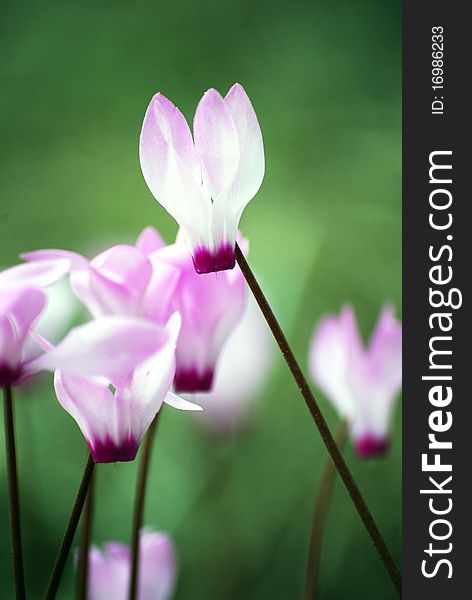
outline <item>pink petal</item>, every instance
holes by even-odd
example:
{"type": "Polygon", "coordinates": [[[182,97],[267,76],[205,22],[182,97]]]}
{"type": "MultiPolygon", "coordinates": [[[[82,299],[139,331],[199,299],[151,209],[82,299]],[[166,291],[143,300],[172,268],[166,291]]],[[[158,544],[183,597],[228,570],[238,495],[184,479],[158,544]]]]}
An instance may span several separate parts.
{"type": "MultiPolygon", "coordinates": [[[[173,311],[171,303],[174,292],[180,277],[180,272],[177,266],[168,263],[160,256],[165,256],[165,249],[153,253],[149,256],[149,260],[152,266],[152,275],[148,286],[142,298],[142,315],[157,323],[165,323],[169,318],[173,311]]],[[[188,251],[184,250],[185,253],[188,260],[188,251]]]]}
{"type": "Polygon", "coordinates": [[[217,363],[214,386],[211,392],[191,396],[204,410],[197,416],[200,423],[206,427],[221,434],[229,433],[244,425],[254,401],[268,379],[275,352],[274,342],[265,320],[253,297],[249,295],[246,309],[243,316],[229,337],[223,348],[217,363]]]}
{"type": "Polygon", "coordinates": [[[197,180],[201,177],[201,168],[192,137],[187,121],[178,108],[162,94],[158,93],[153,97],[149,106],[144,120],[142,132],[142,141],[153,143],[154,160],[166,155],[166,147],[172,147],[175,151],[185,169],[197,180]]]}
{"type": "Polygon", "coordinates": [[[45,306],[45,298],[44,293],[36,289],[19,288],[8,291],[1,291],[0,296],[0,385],[11,385],[17,383],[23,373],[24,350],[28,339],[28,333],[31,327],[45,306]]]}
{"type": "Polygon", "coordinates": [[[89,283],[90,291],[95,297],[101,308],[101,314],[118,314],[137,315],[140,311],[141,300],[152,274],[152,266],[148,259],[135,247],[122,244],[111,248],[94,258],[90,263],[89,283]]]}
{"type": "Polygon", "coordinates": [[[128,383],[122,388],[117,389],[116,398],[120,410],[119,418],[122,428],[127,428],[134,439],[140,441],[145,432],[160,409],[173,381],[175,370],[175,350],[181,322],[180,316],[176,313],[171,318],[165,328],[167,339],[160,349],[136,366],[128,383]]]}
{"type": "Polygon", "coordinates": [[[238,215],[250,200],[255,196],[261,185],[264,176],[265,166],[264,151],[262,135],[258,120],[252,105],[243,87],[239,84],[234,84],[224,99],[237,130],[240,150],[240,157],[238,169],[235,178],[228,195],[228,203],[232,213],[238,215]]]}
{"type": "Polygon", "coordinates": [[[360,358],[363,353],[353,310],[347,306],[339,316],[328,315],[320,320],[313,334],[310,347],[309,364],[311,374],[316,384],[326,395],[333,404],[340,415],[349,419],[353,418],[357,410],[356,399],[349,384],[349,375],[353,366],[360,358]]]}
{"type": "Polygon", "coordinates": [[[390,307],[385,307],[382,312],[372,338],[365,358],[364,365],[351,375],[351,384],[357,395],[359,408],[357,417],[352,424],[352,434],[362,455],[379,455],[381,451],[376,449],[387,449],[391,416],[394,400],[400,389],[402,377],[402,332],[400,323],[394,318],[393,311],[390,307]]]}
{"type": "Polygon", "coordinates": [[[400,323],[395,319],[392,307],[386,306],[382,310],[377,326],[372,336],[369,347],[368,354],[372,370],[378,377],[382,377],[384,384],[391,388],[392,393],[396,393],[401,384],[402,378],[402,328],[400,323]]]}
{"type": "Polygon", "coordinates": [[[108,378],[117,388],[119,383],[125,381],[133,369],[139,364],[162,348],[168,341],[169,333],[164,328],[141,319],[129,317],[113,316],[105,316],[71,330],[57,347],[31,362],[30,368],[36,370],[44,369],[52,371],[59,369],[65,372],[82,376],[102,376],[108,378]]]}
{"type": "Polygon", "coordinates": [[[176,352],[177,363],[175,384],[177,392],[182,391],[188,392],[207,391],[211,388],[214,371],[219,354],[227,338],[243,314],[246,300],[246,291],[245,282],[239,268],[218,274],[199,275],[195,272],[190,258],[179,243],[161,250],[161,259],[180,269],[180,277],[171,301],[172,310],[179,312],[182,318],[182,325],[176,352]]]}
{"type": "Polygon", "coordinates": [[[194,128],[195,146],[203,164],[206,180],[211,197],[215,201],[231,187],[237,172],[240,159],[240,149],[237,131],[229,109],[220,94],[215,89],[210,89],[204,94],[197,107],[194,120],[194,128]]]}
{"type": "Polygon", "coordinates": [[[140,548],[142,559],[140,567],[140,600],[167,600],[171,598],[175,583],[177,569],[176,564],[176,557],[173,545],[170,537],[162,533],[148,530],[141,531],[140,548]]]}
{"type": "Polygon", "coordinates": [[[56,393],[60,403],[73,417],[79,425],[89,445],[95,462],[109,462],[133,460],[145,432],[159,410],[172,382],[175,368],[175,347],[180,325],[180,317],[176,314],[166,326],[167,339],[159,351],[154,353],[136,366],[129,377],[116,385],[115,395],[109,390],[108,383],[98,379],[81,377],[56,371],[55,383],[56,393]]]}
{"type": "Polygon", "coordinates": [[[102,275],[135,291],[136,295],[140,295],[144,290],[149,280],[151,273],[151,266],[148,260],[141,251],[130,245],[122,244],[110,248],[100,254],[90,261],[90,265],[94,270],[99,271],[102,275]]]}
{"type": "Polygon", "coordinates": [[[144,119],[140,140],[140,159],[143,175],[150,190],[156,199],[174,218],[184,228],[191,243],[198,240],[199,236],[208,228],[211,206],[210,200],[204,196],[201,187],[201,168],[185,118],[175,106],[161,94],[156,94],[151,101],[144,119]]]}
{"type": "MultiPolygon", "coordinates": [[[[168,536],[162,533],[144,529],[141,533],[140,542],[140,564],[138,584],[138,600],[167,600],[171,598],[175,583],[176,573],[176,557],[172,542],[168,536]]],[[[127,600],[129,591],[129,583],[131,566],[130,562],[131,556],[130,549],[125,545],[114,542],[106,545],[103,551],[95,547],[90,550],[89,557],[89,581],[88,594],[89,600],[127,600]]]]}
{"type": "Polygon", "coordinates": [[[152,253],[166,246],[166,244],[158,232],[154,227],[149,226],[144,229],[140,234],[136,242],[136,248],[140,251],[146,256],[148,256],[152,253]]]}
{"type": "Polygon", "coordinates": [[[69,261],[62,259],[60,260],[41,260],[32,264],[21,264],[1,272],[0,275],[0,288],[24,287],[33,288],[40,288],[52,285],[61,279],[69,271],[69,261]]]}
{"type": "Polygon", "coordinates": [[[121,544],[113,543],[106,545],[103,552],[94,546],[89,552],[89,565],[88,600],[109,600],[111,597],[114,600],[127,600],[130,574],[130,553],[129,548],[121,544]]]}
{"type": "Polygon", "coordinates": [[[86,378],[56,371],[54,381],[56,395],[61,406],[72,416],[79,426],[90,448],[95,463],[123,461],[133,460],[136,454],[140,440],[134,438],[132,434],[123,422],[120,407],[109,387],[108,383],[96,378],[86,378]]]}

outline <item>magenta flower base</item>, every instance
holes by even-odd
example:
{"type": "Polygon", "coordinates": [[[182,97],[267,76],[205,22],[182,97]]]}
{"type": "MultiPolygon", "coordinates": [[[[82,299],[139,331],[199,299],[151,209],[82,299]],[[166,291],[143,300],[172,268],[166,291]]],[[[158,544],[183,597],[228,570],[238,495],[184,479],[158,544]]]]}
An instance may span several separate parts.
{"type": "Polygon", "coordinates": [[[21,376],[21,368],[13,369],[9,366],[4,364],[0,364],[0,387],[11,386],[15,385],[19,380],[21,376]]]}
{"type": "Polygon", "coordinates": [[[204,274],[221,271],[233,269],[236,263],[234,247],[231,244],[227,243],[219,247],[215,253],[211,252],[208,248],[202,247],[196,249],[192,258],[196,272],[200,274],[204,274]]]}
{"type": "Polygon", "coordinates": [[[357,440],[355,443],[355,450],[358,456],[362,458],[371,458],[383,456],[388,450],[390,443],[389,439],[385,438],[378,438],[369,435],[365,435],[357,440]]]}
{"type": "Polygon", "coordinates": [[[213,369],[207,369],[203,374],[198,373],[196,369],[189,369],[183,370],[181,369],[176,371],[174,379],[174,388],[177,393],[189,393],[208,392],[212,389],[214,376],[214,372],[213,369]]]}
{"type": "Polygon", "coordinates": [[[94,462],[96,463],[125,462],[134,460],[136,456],[139,444],[134,438],[128,436],[122,443],[118,444],[110,438],[105,438],[105,441],[95,441],[93,447],[91,443],[87,440],[94,462]]]}

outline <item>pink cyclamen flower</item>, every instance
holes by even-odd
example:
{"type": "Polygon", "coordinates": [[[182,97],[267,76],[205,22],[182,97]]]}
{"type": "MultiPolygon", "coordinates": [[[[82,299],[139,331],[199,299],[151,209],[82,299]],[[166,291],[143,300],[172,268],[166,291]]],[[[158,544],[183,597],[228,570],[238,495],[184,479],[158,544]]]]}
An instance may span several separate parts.
{"type": "Polygon", "coordinates": [[[228,337],[241,318],[245,308],[246,296],[245,280],[238,266],[232,271],[215,274],[197,275],[184,245],[178,241],[160,252],[160,260],[175,268],[178,273],[178,278],[169,303],[169,310],[178,312],[183,320],[176,351],[176,368],[174,387],[177,392],[207,392],[212,388],[215,369],[219,355],[228,337]]]}
{"type": "Polygon", "coordinates": [[[232,269],[235,264],[235,244],[239,221],[245,207],[258,191],[264,176],[264,155],[262,135],[256,115],[247,94],[241,85],[235,83],[224,98],[214,88],[205,92],[196,109],[193,139],[185,117],[166,97],[159,93],[153,97],[145,115],[140,140],[140,162],[145,181],[157,201],[172,215],[182,229],[191,252],[196,272],[203,273],[232,269]]]}
{"type": "Polygon", "coordinates": [[[33,265],[20,265],[6,270],[0,273],[0,386],[20,384],[24,378],[33,355],[28,344],[30,330],[38,319],[46,305],[46,297],[41,288],[54,283],[66,273],[67,265],[63,262],[42,261],[33,265]]]}
{"type": "Polygon", "coordinates": [[[33,362],[33,368],[55,370],[54,385],[59,404],[74,418],[82,432],[90,449],[94,462],[99,463],[134,460],[144,434],[164,402],[183,410],[200,410],[199,406],[181,399],[170,392],[175,370],[175,348],[180,326],[180,317],[175,313],[164,328],[141,319],[125,317],[103,317],[72,330],[57,347],[48,349],[46,353],[33,362]]]}
{"type": "MultiPolygon", "coordinates": [[[[143,529],[140,536],[140,555],[137,596],[138,600],[168,600],[171,596],[174,588],[176,575],[176,558],[174,549],[171,539],[166,534],[143,529]]],[[[103,551],[93,546],[89,552],[88,600],[128,600],[131,571],[131,550],[126,546],[116,542],[105,544],[103,551]]]]}
{"type": "Polygon", "coordinates": [[[218,360],[213,389],[208,393],[195,394],[191,397],[204,409],[198,416],[198,421],[206,428],[212,432],[223,434],[233,431],[244,425],[253,402],[267,381],[274,356],[275,345],[266,322],[255,300],[250,295],[243,316],[229,336],[218,360]]]}
{"type": "Polygon", "coordinates": [[[120,315],[139,316],[162,322],[168,317],[167,299],[173,288],[173,281],[176,276],[173,270],[161,264],[157,268],[159,250],[166,245],[155,229],[147,227],[139,237],[135,246],[127,244],[120,244],[112,247],[99,254],[90,261],[78,253],[57,249],[46,249],[22,254],[22,258],[34,264],[36,261],[55,260],[62,264],[66,263],[70,272],[70,280],[73,291],[94,318],[106,315],[120,315]]]}
{"type": "Polygon", "coordinates": [[[377,325],[367,348],[363,346],[352,307],[345,307],[339,317],[331,315],[323,317],[316,328],[311,342],[309,364],[313,380],[333,403],[340,415],[348,421],[356,451],[361,458],[381,455],[387,450],[389,443],[389,424],[393,402],[401,386],[402,376],[402,326],[395,318],[392,308],[387,306],[383,308],[377,325]]]}

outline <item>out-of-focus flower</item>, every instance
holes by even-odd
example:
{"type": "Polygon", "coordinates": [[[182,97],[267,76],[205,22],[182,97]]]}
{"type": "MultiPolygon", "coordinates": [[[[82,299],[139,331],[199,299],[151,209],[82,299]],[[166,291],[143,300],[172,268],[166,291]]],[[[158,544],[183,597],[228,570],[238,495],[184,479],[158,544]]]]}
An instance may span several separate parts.
{"type": "Polygon", "coordinates": [[[262,136],[257,118],[248,96],[241,85],[235,83],[224,98],[214,88],[205,92],[197,107],[194,122],[194,139],[183,114],[160,92],[153,97],[145,115],[140,140],[140,158],[143,175],[150,190],[156,199],[179,223],[191,251],[196,272],[203,273],[232,269],[235,264],[235,244],[239,221],[245,207],[258,191],[264,176],[264,153],[262,136]]]}
{"type": "Polygon", "coordinates": [[[66,273],[67,264],[63,262],[51,261],[43,261],[32,265],[19,265],[6,270],[0,273],[0,386],[17,385],[23,380],[27,367],[33,356],[28,345],[28,336],[31,328],[38,319],[46,304],[45,295],[41,288],[54,283],[66,273]]]}
{"type": "Polygon", "coordinates": [[[44,355],[32,362],[32,368],[55,370],[54,384],[57,398],[62,406],[77,422],[89,446],[94,462],[98,463],[133,460],[145,432],[164,402],[183,410],[200,410],[199,406],[183,400],[169,391],[175,372],[175,348],[180,326],[180,317],[176,313],[164,328],[143,320],[127,317],[103,317],[72,330],[56,348],[50,348],[44,355]]]}
{"type": "Polygon", "coordinates": [[[249,296],[247,306],[241,319],[229,337],[221,353],[215,374],[214,388],[208,393],[195,394],[190,397],[204,408],[198,416],[198,421],[209,430],[220,433],[232,431],[241,426],[247,418],[251,403],[260,391],[267,380],[271,366],[275,348],[273,340],[266,323],[253,297],[249,296]]]}
{"type": "Polygon", "coordinates": [[[39,250],[22,254],[22,258],[35,264],[35,261],[57,261],[61,264],[66,263],[70,272],[71,287],[78,298],[86,307],[94,318],[105,315],[121,315],[140,316],[163,322],[167,313],[167,295],[173,290],[173,280],[176,276],[174,272],[164,265],[155,268],[156,257],[165,244],[155,229],[147,228],[140,235],[135,245],[121,244],[111,247],[98,255],[90,261],[78,253],[56,249],[39,250]]]}
{"type": "Polygon", "coordinates": [[[45,306],[45,296],[40,290],[29,288],[24,289],[20,288],[9,291],[1,291],[0,296],[0,386],[15,385],[19,383],[24,375],[24,370],[29,358],[25,353],[29,332],[31,327],[45,306]]]}
{"type": "Polygon", "coordinates": [[[166,262],[175,268],[179,274],[174,291],[170,299],[169,310],[179,312],[183,320],[176,351],[176,369],[174,387],[177,392],[206,392],[212,388],[215,369],[219,355],[230,334],[243,315],[246,299],[245,281],[239,267],[232,271],[215,274],[198,275],[195,271],[187,251],[183,244],[178,242],[161,251],[160,260],[166,262]]]}
{"type": "MultiPolygon", "coordinates": [[[[171,539],[166,534],[143,529],[140,536],[140,557],[137,590],[137,600],[168,600],[171,596],[174,588],[177,568],[175,552],[171,539]]],[[[105,544],[103,551],[93,546],[89,552],[88,595],[89,600],[128,600],[131,571],[131,550],[126,546],[116,542],[105,544]]]]}
{"type": "Polygon", "coordinates": [[[367,348],[363,346],[352,307],[345,307],[339,317],[331,315],[323,317],[316,328],[311,343],[309,365],[314,381],[332,402],[341,416],[348,420],[356,452],[361,458],[382,455],[387,450],[389,443],[389,425],[393,402],[401,386],[402,375],[401,371],[402,331],[401,324],[395,319],[392,307],[386,306],[382,310],[379,320],[367,348]]]}

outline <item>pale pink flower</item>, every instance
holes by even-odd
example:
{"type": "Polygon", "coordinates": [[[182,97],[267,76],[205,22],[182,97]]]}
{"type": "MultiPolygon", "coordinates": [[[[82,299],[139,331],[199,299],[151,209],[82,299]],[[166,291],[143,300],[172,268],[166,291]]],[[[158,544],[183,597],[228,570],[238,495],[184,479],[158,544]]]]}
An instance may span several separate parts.
{"type": "Polygon", "coordinates": [[[140,140],[140,158],[143,175],[152,194],[180,225],[192,255],[196,272],[203,273],[232,269],[235,264],[235,244],[239,221],[245,207],[258,191],[264,176],[264,155],[262,135],[257,118],[248,96],[241,85],[235,83],[224,98],[214,88],[205,92],[196,109],[193,138],[185,117],[166,97],[159,93],[153,97],[145,115],[140,140]]]}
{"type": "Polygon", "coordinates": [[[178,241],[160,252],[160,260],[174,267],[179,274],[177,282],[169,301],[169,310],[178,312],[183,320],[176,351],[176,369],[174,387],[177,392],[206,392],[212,388],[215,371],[219,355],[228,337],[241,318],[244,311],[246,299],[246,288],[244,279],[239,267],[227,272],[198,275],[193,267],[192,262],[184,245],[178,241]]]}
{"type": "Polygon", "coordinates": [[[46,305],[46,298],[42,288],[58,281],[66,273],[67,263],[54,261],[42,261],[32,265],[19,265],[6,270],[0,273],[0,386],[21,384],[33,356],[32,350],[28,343],[30,330],[38,319],[46,305]]]}
{"type": "Polygon", "coordinates": [[[235,327],[224,346],[217,364],[213,389],[207,393],[194,394],[188,397],[201,405],[203,410],[198,416],[198,421],[206,428],[213,432],[224,434],[239,428],[245,424],[254,401],[268,380],[274,354],[275,345],[265,320],[253,297],[249,296],[243,316],[235,327]]]}
{"type": "Polygon", "coordinates": [[[317,326],[311,342],[309,364],[314,381],[332,402],[340,415],[349,422],[351,434],[357,453],[362,457],[381,455],[387,450],[389,443],[389,427],[393,403],[401,387],[402,375],[402,326],[395,318],[391,307],[385,306],[382,311],[377,325],[367,348],[363,346],[352,307],[345,307],[339,317],[331,315],[324,317],[317,326]]]}
{"type": "MultiPolygon", "coordinates": [[[[177,565],[175,552],[171,539],[166,534],[143,529],[140,536],[140,554],[137,595],[137,600],[167,600],[171,597],[175,584],[177,565]]],[[[105,545],[103,551],[93,546],[89,552],[88,595],[89,600],[128,600],[131,571],[131,552],[129,548],[121,543],[112,542],[105,545]]]]}
{"type": "Polygon", "coordinates": [[[180,316],[175,314],[165,327],[140,319],[114,316],[102,317],[85,325],[74,328],[57,347],[48,347],[42,339],[37,341],[48,351],[32,363],[32,369],[55,370],[54,383],[57,398],[62,406],[76,421],[84,436],[96,463],[134,460],[144,434],[164,402],[182,410],[200,410],[199,406],[186,401],[170,392],[175,370],[175,348],[180,326],[180,316]]]}

